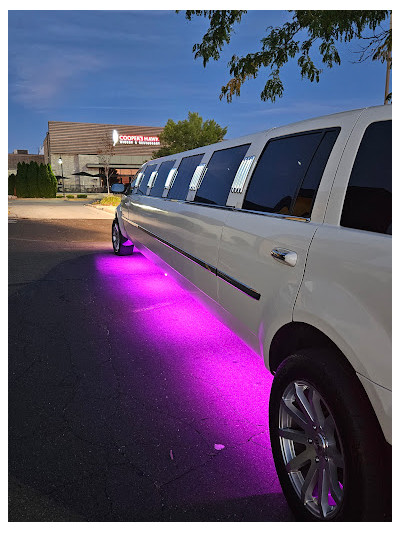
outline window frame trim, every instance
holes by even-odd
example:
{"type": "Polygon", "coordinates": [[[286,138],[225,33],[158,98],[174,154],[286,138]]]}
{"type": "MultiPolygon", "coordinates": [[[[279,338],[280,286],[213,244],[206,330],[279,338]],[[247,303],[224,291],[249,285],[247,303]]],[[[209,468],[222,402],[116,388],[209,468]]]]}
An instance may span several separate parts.
{"type": "MultiPolygon", "coordinates": [[[[200,190],[201,186],[204,182],[204,178],[208,172],[210,164],[214,155],[217,153],[239,148],[244,146],[248,146],[247,150],[242,157],[237,168],[235,173],[229,186],[228,191],[227,197],[224,205],[226,206],[229,196],[231,193],[231,189],[235,179],[238,170],[242,162],[253,143],[251,142],[243,142],[243,143],[230,146],[223,148],[219,150],[215,149],[210,155],[206,164],[206,171],[203,176],[203,177],[199,186],[194,193],[196,193],[191,203],[197,203],[199,204],[203,202],[196,202],[195,199],[197,194],[200,190]]],[[[209,204],[212,205],[219,206],[220,204],[209,204]]]]}
{"type": "MultiPolygon", "coordinates": [[[[164,198],[172,200],[176,200],[185,201],[189,192],[189,186],[198,165],[200,165],[203,159],[206,152],[205,150],[203,153],[198,153],[186,156],[181,158],[179,162],[179,164],[176,168],[176,170],[172,184],[168,188],[164,188],[164,192],[167,191],[167,193],[165,197],[164,198]],[[178,175],[179,175],[179,169],[182,163],[185,159],[188,159],[193,157],[197,157],[198,156],[202,156],[202,157],[199,161],[199,162],[194,169],[192,175],[190,176],[189,183],[185,198],[184,199],[176,198],[167,198],[170,193],[178,175]]],[[[177,161],[176,159],[175,162],[177,161]]]]}
{"type": "MultiPolygon", "coordinates": [[[[391,129],[393,135],[393,121],[391,117],[381,117],[369,121],[362,130],[362,133],[359,138],[359,142],[357,148],[354,153],[354,157],[344,190],[343,199],[338,218],[338,227],[343,230],[360,231],[387,237],[392,238],[392,233],[384,233],[379,231],[367,229],[356,228],[352,226],[346,226],[342,225],[343,212],[348,190],[356,161],[367,130],[376,123],[384,123],[386,122],[391,124],[391,129]]],[[[392,188],[393,190],[393,136],[392,134],[392,169],[391,180],[392,188]]],[[[392,221],[391,226],[393,225],[393,205],[394,199],[392,189],[392,221]]]]}
{"type": "MultiPolygon", "coordinates": [[[[291,214],[283,214],[264,211],[252,210],[243,208],[243,204],[245,203],[254,175],[263,156],[270,143],[274,141],[301,136],[319,133],[323,134],[322,135],[311,159],[303,178],[299,183],[290,205],[290,210],[293,209],[297,200],[298,194],[307,175],[308,171],[326,133],[332,131],[338,131],[337,137],[332,147],[326,163],[325,168],[328,163],[330,157],[341,131],[341,126],[331,126],[324,128],[318,128],[311,130],[291,133],[269,138],[257,159],[256,163],[249,176],[246,188],[242,192],[243,196],[243,200],[239,209],[256,214],[257,213],[269,215],[279,215],[280,217],[293,219],[295,220],[310,221],[316,197],[318,192],[318,187],[316,190],[313,198],[313,202],[310,214],[310,217],[301,217],[291,214]]],[[[321,175],[320,184],[325,170],[321,175]]]]}

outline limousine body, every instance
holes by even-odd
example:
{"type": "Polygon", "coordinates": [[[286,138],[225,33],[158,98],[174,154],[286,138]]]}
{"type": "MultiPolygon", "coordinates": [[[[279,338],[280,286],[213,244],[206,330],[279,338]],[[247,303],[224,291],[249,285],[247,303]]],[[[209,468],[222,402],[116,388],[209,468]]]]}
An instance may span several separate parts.
{"type": "MultiPolygon", "coordinates": [[[[143,166],[132,184],[125,190],[112,227],[112,242],[116,255],[131,254],[134,246],[193,292],[226,324],[263,358],[266,366],[274,375],[269,408],[270,439],[278,476],[287,501],[298,518],[308,520],[386,520],[390,516],[391,436],[391,105],[384,105],[316,118],[149,161],[143,166]]],[[[122,192],[123,186],[114,184],[113,192],[122,192]]]]}

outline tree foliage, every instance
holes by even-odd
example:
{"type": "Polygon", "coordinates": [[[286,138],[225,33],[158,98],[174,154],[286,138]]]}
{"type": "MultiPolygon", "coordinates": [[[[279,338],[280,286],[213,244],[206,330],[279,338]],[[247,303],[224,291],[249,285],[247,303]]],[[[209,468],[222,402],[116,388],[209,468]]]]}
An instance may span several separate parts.
{"type": "Polygon", "coordinates": [[[26,186],[27,164],[24,162],[20,162],[17,164],[16,187],[16,195],[19,197],[26,197],[26,186]]]}
{"type": "Polygon", "coordinates": [[[110,195],[110,179],[114,174],[115,170],[111,166],[111,160],[115,153],[115,146],[112,137],[108,131],[104,131],[102,136],[99,141],[99,162],[102,166],[102,173],[104,173],[104,177],[106,184],[107,190],[107,194],[110,195]]]}
{"type": "Polygon", "coordinates": [[[168,120],[164,129],[160,136],[160,140],[164,147],[153,154],[153,157],[160,157],[177,153],[211,144],[221,141],[227,133],[227,127],[222,128],[214,119],[204,121],[200,115],[195,112],[188,112],[188,119],[176,123],[171,119],[168,120]]]}
{"type": "Polygon", "coordinates": [[[49,198],[53,197],[54,199],[56,197],[57,189],[57,180],[53,171],[50,164],[44,165],[45,167],[46,172],[47,184],[46,191],[48,199],[49,198]]]}
{"type": "MultiPolygon", "coordinates": [[[[220,99],[225,98],[230,103],[233,96],[239,96],[242,85],[246,80],[256,78],[264,67],[270,70],[263,90],[260,95],[262,100],[274,101],[283,94],[284,88],[280,75],[283,66],[296,58],[301,77],[318,82],[322,71],[321,64],[329,68],[340,64],[341,60],[337,47],[338,42],[349,42],[354,39],[367,40],[368,44],[360,49],[360,61],[369,58],[375,60],[390,61],[392,28],[384,30],[379,26],[391,15],[389,10],[372,11],[350,10],[343,11],[333,10],[305,10],[301,11],[289,11],[293,18],[279,27],[268,26],[266,36],[261,39],[261,50],[240,57],[233,55],[229,63],[231,79],[221,89],[220,99]]],[[[223,46],[229,43],[234,25],[240,22],[246,10],[229,11],[197,10],[186,10],[186,19],[190,20],[195,16],[202,16],[210,20],[209,27],[201,42],[192,46],[196,58],[202,58],[204,67],[211,59],[218,60],[223,46]]]]}
{"type": "Polygon", "coordinates": [[[47,191],[47,167],[45,164],[41,164],[38,170],[37,177],[37,193],[38,197],[46,197],[47,191]]]}
{"type": "MultiPolygon", "coordinates": [[[[50,165],[40,164],[34,161],[28,162],[30,163],[20,162],[17,166],[17,174],[14,181],[15,185],[16,195],[20,198],[30,198],[39,197],[50,198],[56,196],[57,186],[57,180],[52,170],[50,165]]],[[[9,190],[12,185],[9,179],[9,190]]]]}
{"type": "Polygon", "coordinates": [[[16,179],[16,175],[12,173],[8,177],[8,195],[14,195],[15,193],[15,187],[16,179]]]}
{"type": "Polygon", "coordinates": [[[27,177],[29,194],[27,195],[30,197],[40,197],[39,190],[40,185],[39,174],[39,164],[34,161],[30,161],[28,168],[27,177]]]}

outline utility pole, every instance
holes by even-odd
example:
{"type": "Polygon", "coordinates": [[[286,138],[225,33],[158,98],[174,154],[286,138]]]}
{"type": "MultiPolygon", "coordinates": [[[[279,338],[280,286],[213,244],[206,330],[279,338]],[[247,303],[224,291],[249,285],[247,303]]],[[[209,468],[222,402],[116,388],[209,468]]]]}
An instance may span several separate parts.
{"type": "MultiPolygon", "coordinates": [[[[388,104],[389,87],[390,79],[391,62],[392,58],[391,50],[388,50],[387,55],[386,79],[385,88],[385,93],[384,104],[388,104]]],[[[390,15],[390,33],[392,30],[392,12],[390,15]]]]}

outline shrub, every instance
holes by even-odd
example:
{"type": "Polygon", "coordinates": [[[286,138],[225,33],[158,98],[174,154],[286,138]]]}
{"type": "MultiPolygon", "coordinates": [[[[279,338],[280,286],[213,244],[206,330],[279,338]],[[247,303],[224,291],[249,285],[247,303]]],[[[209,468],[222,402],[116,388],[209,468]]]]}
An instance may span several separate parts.
{"type": "Polygon", "coordinates": [[[77,198],[87,198],[87,194],[77,194],[77,198]]]}
{"type": "Polygon", "coordinates": [[[26,182],[27,166],[25,162],[21,162],[17,164],[16,186],[16,194],[19,198],[23,198],[26,197],[26,182]]]}
{"type": "Polygon", "coordinates": [[[47,164],[46,168],[47,172],[47,192],[48,196],[46,197],[52,198],[56,197],[57,187],[57,180],[52,169],[50,164],[47,164]]]}
{"type": "Polygon", "coordinates": [[[16,175],[14,174],[10,174],[8,178],[8,195],[14,195],[15,193],[16,175]]]}
{"type": "Polygon", "coordinates": [[[100,202],[99,203],[100,205],[111,206],[117,206],[120,204],[121,198],[122,197],[116,196],[107,196],[103,198],[102,198],[100,202]]]}
{"type": "Polygon", "coordinates": [[[38,163],[34,161],[31,161],[28,166],[27,183],[27,195],[30,197],[39,197],[40,175],[40,167],[38,163]]]}
{"type": "Polygon", "coordinates": [[[41,164],[39,168],[38,177],[38,193],[37,193],[39,197],[46,197],[47,195],[47,171],[46,166],[45,164],[41,164]]]}
{"type": "Polygon", "coordinates": [[[68,194],[67,193],[66,198],[72,199],[70,198],[75,198],[75,196],[70,194],[68,194]]]}

